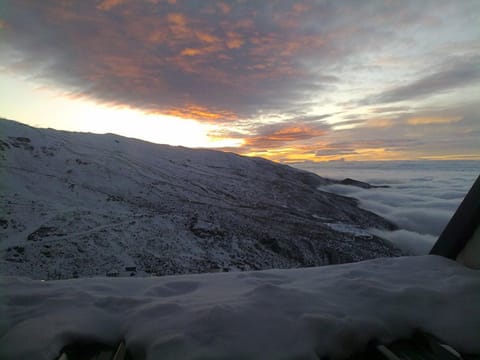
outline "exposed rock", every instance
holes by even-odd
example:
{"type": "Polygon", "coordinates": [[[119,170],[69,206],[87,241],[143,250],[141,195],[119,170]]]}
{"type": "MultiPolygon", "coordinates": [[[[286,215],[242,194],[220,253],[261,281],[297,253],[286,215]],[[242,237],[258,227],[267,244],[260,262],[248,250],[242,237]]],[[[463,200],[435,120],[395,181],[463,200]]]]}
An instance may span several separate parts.
{"type": "Polygon", "coordinates": [[[356,180],[349,178],[347,178],[339,182],[340,184],[354,186],[366,189],[377,188],[389,188],[389,186],[385,185],[372,185],[368,183],[356,180]]]}
{"type": "Polygon", "coordinates": [[[58,229],[56,227],[42,226],[35,230],[35,231],[28,235],[27,240],[32,241],[36,241],[41,240],[45,237],[56,236],[60,236],[65,235],[57,232],[58,229]]]}

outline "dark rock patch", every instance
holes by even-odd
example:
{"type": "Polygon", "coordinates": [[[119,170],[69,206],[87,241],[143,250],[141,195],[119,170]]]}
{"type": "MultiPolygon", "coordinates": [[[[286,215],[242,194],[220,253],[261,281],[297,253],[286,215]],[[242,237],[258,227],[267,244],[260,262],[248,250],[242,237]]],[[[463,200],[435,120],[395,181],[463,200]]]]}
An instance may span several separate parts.
{"type": "Polygon", "coordinates": [[[354,186],[361,188],[367,189],[376,188],[389,188],[389,186],[385,185],[372,185],[368,183],[356,180],[349,178],[347,178],[343,180],[338,183],[345,185],[354,186]]]}
{"type": "Polygon", "coordinates": [[[58,233],[58,228],[54,227],[42,226],[30,234],[28,235],[27,240],[32,241],[37,241],[41,240],[45,237],[57,236],[61,236],[66,235],[62,233],[58,233]]]}

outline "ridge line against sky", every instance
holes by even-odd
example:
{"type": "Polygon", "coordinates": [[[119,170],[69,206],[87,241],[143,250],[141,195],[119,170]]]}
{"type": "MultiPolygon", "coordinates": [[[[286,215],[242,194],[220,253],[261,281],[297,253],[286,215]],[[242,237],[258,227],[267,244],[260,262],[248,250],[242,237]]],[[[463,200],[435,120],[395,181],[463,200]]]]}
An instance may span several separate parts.
{"type": "Polygon", "coordinates": [[[265,1],[241,0],[203,1],[157,0],[47,1],[7,0],[0,7],[0,116],[38,126],[69,130],[116,133],[155,142],[194,147],[215,147],[241,154],[261,156],[284,162],[336,160],[455,159],[480,159],[480,125],[478,101],[480,97],[480,2],[474,0],[452,1],[367,1],[279,0],[265,1]]]}

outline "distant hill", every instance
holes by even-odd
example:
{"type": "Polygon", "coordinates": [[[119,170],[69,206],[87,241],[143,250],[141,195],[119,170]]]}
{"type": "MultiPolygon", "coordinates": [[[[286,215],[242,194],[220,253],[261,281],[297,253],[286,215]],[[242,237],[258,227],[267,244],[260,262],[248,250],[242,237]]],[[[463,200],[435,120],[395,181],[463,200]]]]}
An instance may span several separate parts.
{"type": "Polygon", "coordinates": [[[387,242],[368,233],[366,228],[394,229],[394,225],[379,216],[358,207],[354,199],[320,191],[316,187],[334,182],[314,174],[259,158],[249,158],[230,153],[208,150],[199,150],[155,144],[110,134],[103,135],[76,133],[34,128],[8,120],[0,120],[0,274],[29,276],[33,278],[49,279],[104,275],[157,275],[202,272],[301,267],[351,262],[378,257],[399,255],[400,251],[387,242]]]}

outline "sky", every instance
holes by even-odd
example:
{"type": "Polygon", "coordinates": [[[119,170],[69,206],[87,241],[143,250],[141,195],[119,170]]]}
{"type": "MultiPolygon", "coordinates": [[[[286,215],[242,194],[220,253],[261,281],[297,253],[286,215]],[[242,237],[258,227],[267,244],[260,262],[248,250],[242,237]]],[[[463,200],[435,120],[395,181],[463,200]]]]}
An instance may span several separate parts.
{"type": "Polygon", "coordinates": [[[197,147],[212,147],[245,155],[260,156],[282,162],[345,160],[453,159],[480,159],[480,2],[476,0],[449,1],[443,0],[402,1],[250,0],[187,1],[175,0],[119,0],[59,1],[7,0],[0,3],[0,116],[39,127],[102,133],[109,132],[159,143],[197,147]]]}

